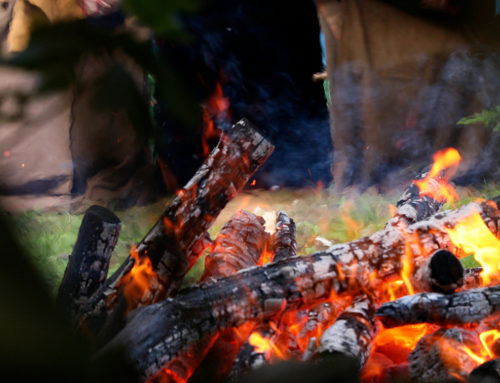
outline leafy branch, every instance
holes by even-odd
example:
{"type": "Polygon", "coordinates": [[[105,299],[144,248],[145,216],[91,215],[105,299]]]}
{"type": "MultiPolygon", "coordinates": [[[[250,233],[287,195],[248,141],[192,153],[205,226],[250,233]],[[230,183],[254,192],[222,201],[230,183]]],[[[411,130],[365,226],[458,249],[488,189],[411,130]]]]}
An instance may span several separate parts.
{"type": "Polygon", "coordinates": [[[487,127],[491,127],[493,131],[497,132],[500,131],[500,104],[490,109],[486,109],[482,111],[471,116],[465,117],[458,121],[457,125],[468,125],[477,123],[485,125],[487,127]]]}

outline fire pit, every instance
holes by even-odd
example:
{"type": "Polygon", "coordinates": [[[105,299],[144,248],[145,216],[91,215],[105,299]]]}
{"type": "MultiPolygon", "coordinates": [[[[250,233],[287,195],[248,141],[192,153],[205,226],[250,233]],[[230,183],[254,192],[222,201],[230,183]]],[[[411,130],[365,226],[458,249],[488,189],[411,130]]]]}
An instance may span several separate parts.
{"type": "Polygon", "coordinates": [[[91,207],[86,215],[57,297],[72,324],[93,341],[97,359],[114,349],[123,349],[130,363],[145,381],[164,382],[184,382],[201,370],[215,381],[236,380],[252,369],[284,360],[296,360],[311,364],[330,355],[341,354],[357,359],[362,382],[382,382],[396,379],[418,382],[463,381],[478,374],[496,376],[494,360],[500,350],[497,312],[500,307],[500,295],[498,285],[500,252],[499,229],[500,211],[495,201],[479,200],[453,210],[441,211],[443,204],[456,199],[457,195],[449,181],[460,160],[459,153],[451,149],[437,153],[431,170],[412,182],[396,205],[393,215],[383,230],[347,243],[333,245],[326,251],[305,255],[296,255],[295,222],[284,211],[278,212],[274,234],[266,232],[263,218],[241,210],[228,221],[213,241],[207,234],[208,228],[230,199],[236,195],[274,149],[247,121],[242,120],[221,136],[220,142],[193,178],[181,189],[154,226],[131,252],[130,256],[110,278],[106,275],[110,257],[119,234],[120,223],[112,213],[103,208],[91,207]],[[199,284],[179,291],[183,277],[205,251],[205,268],[199,284]],[[458,259],[473,253],[481,268],[464,269],[458,259]]]}

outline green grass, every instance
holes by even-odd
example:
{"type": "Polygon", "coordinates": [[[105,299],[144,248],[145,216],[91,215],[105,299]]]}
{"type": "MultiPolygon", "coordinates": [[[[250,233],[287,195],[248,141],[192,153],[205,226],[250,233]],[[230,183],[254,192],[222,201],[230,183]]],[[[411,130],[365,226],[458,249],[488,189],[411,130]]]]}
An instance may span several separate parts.
{"type": "MultiPolygon", "coordinates": [[[[389,195],[381,195],[371,190],[360,194],[353,191],[340,194],[323,190],[306,189],[276,191],[254,191],[242,193],[225,208],[210,230],[213,239],[222,226],[235,211],[242,208],[263,216],[266,220],[266,225],[272,226],[276,211],[285,210],[296,221],[298,249],[300,255],[322,250],[327,246],[318,241],[316,237],[322,237],[334,243],[342,243],[368,235],[382,228],[391,216],[389,206],[397,201],[402,190],[396,190],[389,195]]],[[[83,213],[29,211],[12,215],[20,240],[51,290],[55,293],[63,275],[67,260],[77,236],[83,213]]],[[[168,199],[145,207],[135,207],[122,211],[115,212],[122,221],[122,228],[119,241],[111,262],[110,271],[115,270],[128,254],[131,245],[141,240],[163,211],[168,199]]],[[[490,198],[500,194],[500,185],[488,184],[479,189],[463,188],[458,189],[462,201],[444,208],[454,208],[478,198],[490,198]]],[[[200,277],[203,267],[203,260],[201,258],[186,278],[185,284],[191,284],[200,277]]],[[[474,267],[478,265],[471,256],[463,259],[464,267],[474,267]]]]}

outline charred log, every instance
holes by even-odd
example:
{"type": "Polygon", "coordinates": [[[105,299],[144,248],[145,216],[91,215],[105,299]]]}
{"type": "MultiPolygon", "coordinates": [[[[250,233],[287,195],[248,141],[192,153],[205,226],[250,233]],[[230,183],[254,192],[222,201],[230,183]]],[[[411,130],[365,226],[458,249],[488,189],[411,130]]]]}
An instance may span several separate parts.
{"type": "Polygon", "coordinates": [[[418,286],[420,290],[427,291],[431,291],[443,293],[452,293],[464,284],[464,269],[459,259],[454,254],[447,250],[443,249],[439,249],[434,252],[429,259],[421,274],[420,282],[418,286]]]}
{"type": "Polygon", "coordinates": [[[460,287],[459,291],[464,291],[476,288],[481,287],[481,274],[483,270],[480,266],[475,268],[468,268],[464,270],[464,283],[462,287],[460,287]]]}
{"type": "Polygon", "coordinates": [[[81,224],[76,242],[66,268],[57,296],[57,302],[60,308],[72,319],[78,310],[105,282],[111,256],[118,239],[121,227],[121,222],[111,211],[103,207],[95,205],[87,209],[81,224]]]}
{"type": "Polygon", "coordinates": [[[273,254],[274,252],[273,260],[275,262],[295,256],[297,247],[295,221],[290,218],[286,212],[281,211],[277,213],[276,224],[276,230],[273,236],[273,254]]]}
{"type": "MultiPolygon", "coordinates": [[[[426,219],[437,212],[442,207],[443,203],[426,195],[421,195],[419,189],[413,182],[404,192],[400,199],[396,204],[396,215],[390,220],[386,226],[407,226],[426,219]]],[[[438,181],[431,179],[429,183],[430,188],[434,189],[437,199],[441,195],[439,190],[438,181]]],[[[423,172],[417,179],[424,178],[428,174],[423,172]]]]}
{"type": "Polygon", "coordinates": [[[388,302],[380,306],[376,314],[385,326],[392,327],[409,324],[422,323],[426,322],[444,325],[454,325],[478,322],[490,315],[500,311],[500,286],[494,286],[492,287],[480,288],[447,295],[436,293],[424,293],[403,297],[391,302],[388,302]]]}
{"type": "Polygon", "coordinates": [[[157,277],[149,279],[153,282],[145,289],[146,293],[126,302],[123,292],[123,280],[130,272],[136,262],[133,257],[129,257],[80,312],[81,323],[85,328],[87,333],[96,334],[100,333],[99,338],[104,341],[117,332],[122,325],[124,313],[128,310],[155,302],[173,294],[179,287],[184,276],[204,250],[206,231],[224,207],[245,184],[262,163],[272,154],[273,146],[245,120],[239,120],[228,134],[223,134],[217,146],[194,176],[177,195],[157,222],[137,247],[138,260],[143,260],[148,258],[157,277]]]}
{"type": "MultiPolygon", "coordinates": [[[[283,260],[288,259],[296,255],[296,250],[297,246],[296,239],[295,222],[290,218],[286,212],[281,211],[277,213],[276,224],[276,230],[272,237],[273,262],[277,262],[283,260]]],[[[248,340],[242,346],[232,364],[232,367],[227,376],[228,381],[233,381],[250,371],[268,364],[268,355],[255,348],[248,340]]],[[[276,335],[274,329],[270,327],[268,323],[263,323],[257,331],[266,338],[271,338],[276,335]]]]}
{"type": "MultiPolygon", "coordinates": [[[[302,257],[297,257],[260,267],[250,268],[232,276],[184,290],[174,298],[138,310],[125,328],[110,343],[107,348],[122,346],[127,350],[128,357],[145,378],[153,375],[171,360],[205,336],[215,334],[221,330],[239,326],[249,321],[262,322],[278,315],[284,311],[310,306],[330,297],[333,291],[337,294],[376,290],[380,283],[401,273],[401,259],[405,253],[405,245],[408,234],[419,240],[418,244],[412,247],[413,266],[416,271],[425,264],[428,256],[440,247],[456,251],[445,230],[469,215],[479,213],[492,232],[496,235],[500,212],[487,202],[469,204],[456,210],[439,213],[427,220],[413,224],[403,231],[398,227],[391,226],[370,236],[348,243],[334,246],[329,251],[302,257]],[[377,273],[377,278],[373,278],[373,272],[377,273]]],[[[447,300],[459,294],[446,296],[435,293],[428,293],[447,300]]],[[[483,302],[487,300],[484,294],[476,292],[483,302]]],[[[494,289],[489,297],[499,296],[494,289]]],[[[488,303],[488,312],[493,311],[488,303]]]]}
{"type": "MultiPolygon", "coordinates": [[[[205,282],[232,275],[245,268],[257,265],[260,261],[266,247],[268,236],[264,226],[264,219],[244,210],[240,210],[224,225],[214,242],[213,251],[205,257],[205,268],[200,282],[205,282]]],[[[178,383],[187,381],[205,357],[211,362],[206,362],[199,369],[204,371],[205,378],[220,381],[228,372],[241,346],[250,333],[253,327],[246,324],[239,329],[240,335],[233,329],[227,329],[213,335],[206,336],[199,342],[195,344],[186,352],[182,353],[171,361],[155,379],[164,382],[171,380],[178,383]]]]}
{"type": "Polygon", "coordinates": [[[267,243],[268,238],[268,234],[265,230],[264,223],[264,219],[244,210],[240,210],[224,225],[214,242],[214,249],[205,259],[205,268],[201,278],[201,282],[206,282],[212,279],[217,279],[232,275],[241,270],[259,264],[267,243]]]}
{"type": "Polygon", "coordinates": [[[369,355],[371,342],[375,334],[375,329],[374,316],[375,308],[370,298],[366,294],[356,298],[352,305],[345,309],[342,314],[338,317],[334,324],[324,331],[320,339],[320,344],[317,353],[323,357],[329,354],[334,354],[338,353],[353,357],[360,362],[360,367],[364,365],[369,355]]]}
{"type": "Polygon", "coordinates": [[[458,329],[453,328],[446,330],[441,330],[423,337],[408,357],[409,365],[409,375],[413,383],[456,383],[464,381],[467,377],[468,373],[475,367],[476,363],[463,349],[464,344],[462,335],[458,329]]]}

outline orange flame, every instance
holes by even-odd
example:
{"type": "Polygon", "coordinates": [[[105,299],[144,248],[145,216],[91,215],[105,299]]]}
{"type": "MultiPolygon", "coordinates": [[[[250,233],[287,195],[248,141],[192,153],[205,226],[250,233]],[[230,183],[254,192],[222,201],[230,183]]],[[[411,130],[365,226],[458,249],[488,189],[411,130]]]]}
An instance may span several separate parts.
{"type": "Polygon", "coordinates": [[[253,332],[248,339],[248,343],[252,345],[256,352],[265,354],[267,360],[269,358],[272,352],[281,359],[285,359],[284,355],[278,347],[268,338],[264,337],[258,332],[253,332]]]}
{"type": "Polygon", "coordinates": [[[128,311],[136,307],[143,300],[146,293],[149,292],[151,287],[158,284],[158,278],[153,269],[150,259],[146,256],[140,257],[135,245],[131,249],[131,256],[134,260],[134,264],[130,272],[124,275],[119,282],[117,286],[123,286],[123,291],[127,304],[128,311]]]}
{"type": "Polygon", "coordinates": [[[424,336],[436,330],[437,326],[428,324],[416,324],[387,329],[382,327],[373,340],[370,356],[361,371],[361,380],[364,382],[381,381],[381,377],[386,369],[406,362],[409,354],[413,350],[420,339],[424,336]]]}
{"type": "Polygon", "coordinates": [[[354,238],[359,237],[360,232],[362,227],[362,224],[351,217],[351,210],[352,202],[348,201],[343,208],[341,213],[341,217],[345,224],[347,231],[348,238],[354,238]]]}
{"type": "Polygon", "coordinates": [[[440,202],[452,202],[459,199],[458,195],[452,185],[448,183],[448,182],[456,172],[459,163],[461,159],[459,152],[453,148],[449,148],[436,152],[433,157],[434,163],[428,175],[423,179],[414,181],[414,184],[420,189],[420,194],[428,196],[440,202]],[[437,181],[437,186],[433,180],[437,181]]]}
{"type": "Polygon", "coordinates": [[[500,241],[491,232],[484,222],[479,213],[475,213],[463,219],[452,228],[446,230],[452,242],[466,254],[473,254],[477,262],[481,264],[483,270],[481,274],[483,286],[491,283],[495,278],[499,276],[500,266],[500,241]]]}
{"type": "Polygon", "coordinates": [[[204,125],[202,136],[202,144],[203,156],[206,157],[210,152],[209,141],[220,138],[220,130],[216,128],[216,121],[220,119],[229,119],[229,99],[224,96],[221,84],[217,82],[214,92],[203,106],[203,114],[202,114],[204,125]]]}

